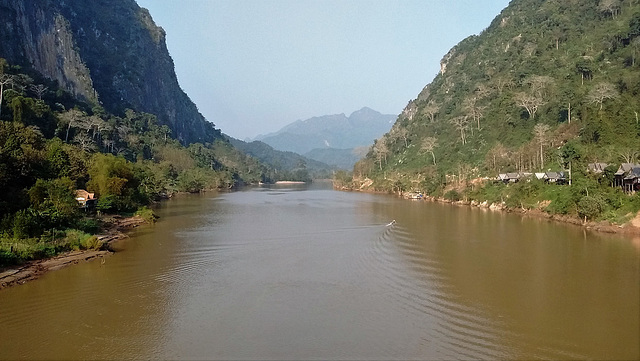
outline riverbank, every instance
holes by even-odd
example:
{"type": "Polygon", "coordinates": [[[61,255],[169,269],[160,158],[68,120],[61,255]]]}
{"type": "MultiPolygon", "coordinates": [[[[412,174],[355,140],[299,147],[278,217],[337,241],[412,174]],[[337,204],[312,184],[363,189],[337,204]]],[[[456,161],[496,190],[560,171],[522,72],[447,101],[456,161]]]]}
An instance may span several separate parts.
{"type": "Polygon", "coordinates": [[[130,217],[126,217],[114,215],[112,216],[106,216],[102,218],[105,226],[103,232],[95,237],[102,243],[102,247],[98,250],[82,250],[65,252],[50,258],[31,261],[21,265],[0,269],[0,290],[9,287],[22,284],[37,279],[48,272],[60,269],[71,265],[103,258],[113,253],[110,246],[114,242],[128,237],[125,232],[146,223],[150,221],[138,215],[130,217]]]}
{"type": "Polygon", "coordinates": [[[427,201],[452,204],[452,205],[465,206],[517,214],[527,217],[541,218],[562,223],[576,225],[585,229],[599,232],[620,234],[635,237],[633,238],[640,239],[640,212],[628,215],[629,221],[619,224],[606,221],[586,221],[576,216],[560,214],[551,214],[543,209],[549,205],[550,201],[542,201],[538,203],[536,207],[528,208],[519,207],[515,208],[508,207],[505,202],[491,203],[486,201],[470,200],[453,200],[442,197],[427,196],[416,192],[388,192],[376,190],[372,187],[374,182],[373,180],[366,178],[360,182],[360,186],[352,187],[345,185],[337,185],[334,181],[334,189],[342,191],[351,191],[378,194],[393,194],[402,198],[413,201],[427,201]]]}
{"type": "MultiPolygon", "coordinates": [[[[555,214],[551,214],[539,208],[525,209],[527,208],[509,208],[503,203],[495,203],[481,202],[473,200],[466,200],[454,201],[439,197],[425,196],[410,192],[403,192],[398,195],[405,199],[414,201],[421,200],[442,203],[448,203],[453,205],[474,207],[494,211],[498,211],[517,214],[528,217],[541,218],[553,221],[570,224],[582,227],[586,229],[600,232],[621,234],[633,236],[640,236],[640,211],[629,221],[623,224],[616,224],[605,221],[594,222],[584,220],[574,216],[555,214]]],[[[543,203],[541,207],[548,205],[543,203]]]]}

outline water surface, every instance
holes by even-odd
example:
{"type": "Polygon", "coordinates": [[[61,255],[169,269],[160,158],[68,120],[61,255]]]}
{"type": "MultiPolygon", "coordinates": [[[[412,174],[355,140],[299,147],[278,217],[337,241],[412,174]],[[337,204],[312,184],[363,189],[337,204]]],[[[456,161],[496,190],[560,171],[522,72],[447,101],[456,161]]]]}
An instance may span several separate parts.
{"type": "Polygon", "coordinates": [[[105,260],[82,264],[47,274],[40,280],[0,292],[0,359],[493,359],[638,359],[640,355],[640,252],[637,241],[609,235],[594,234],[577,227],[497,212],[374,195],[331,191],[328,185],[253,188],[239,192],[178,197],[159,205],[160,223],[135,230],[129,239],[117,245],[120,251],[105,260]]]}

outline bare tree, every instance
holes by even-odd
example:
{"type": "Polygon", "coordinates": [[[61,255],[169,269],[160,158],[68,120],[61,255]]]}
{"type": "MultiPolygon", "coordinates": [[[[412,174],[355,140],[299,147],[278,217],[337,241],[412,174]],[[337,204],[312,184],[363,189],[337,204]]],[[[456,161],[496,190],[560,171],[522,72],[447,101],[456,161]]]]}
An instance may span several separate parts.
{"type": "Polygon", "coordinates": [[[79,133],[74,136],[74,137],[73,141],[80,146],[81,149],[86,152],[87,151],[91,151],[95,150],[95,144],[91,138],[85,133],[79,133]]]}
{"type": "Polygon", "coordinates": [[[409,132],[407,128],[403,127],[397,127],[395,131],[395,136],[404,141],[405,148],[408,147],[408,142],[409,132]]]}
{"type": "Polygon", "coordinates": [[[48,89],[48,88],[41,84],[37,85],[32,85],[34,84],[30,85],[30,90],[34,92],[40,101],[41,99],[42,101],[42,96],[45,94],[48,89]]]}
{"type": "Polygon", "coordinates": [[[480,130],[480,119],[482,118],[485,107],[478,106],[478,98],[474,96],[475,97],[466,98],[463,103],[463,107],[465,111],[471,115],[473,121],[477,123],[477,129],[480,130]]]}
{"type": "Polygon", "coordinates": [[[514,100],[516,105],[525,108],[529,115],[529,119],[534,119],[537,111],[539,107],[545,104],[542,98],[536,95],[524,92],[520,92],[514,95],[514,100]]]}
{"type": "Polygon", "coordinates": [[[552,89],[555,84],[555,80],[550,76],[538,75],[532,75],[525,80],[525,84],[529,85],[532,94],[542,99],[548,98],[552,89]]]}
{"type": "Polygon", "coordinates": [[[423,151],[430,152],[432,156],[433,160],[433,164],[436,165],[436,160],[435,155],[433,151],[437,145],[437,139],[434,137],[427,137],[422,141],[421,150],[423,151]]]}
{"type": "Polygon", "coordinates": [[[540,148],[540,160],[541,168],[544,168],[544,156],[543,147],[548,141],[548,134],[550,127],[548,124],[539,123],[534,126],[533,133],[535,138],[539,144],[540,148]]]}
{"type": "Polygon", "coordinates": [[[600,105],[600,110],[602,110],[604,101],[608,99],[616,99],[619,95],[617,90],[613,84],[605,82],[598,84],[591,90],[587,96],[587,100],[590,102],[595,103],[600,105]]]}
{"type": "Polygon", "coordinates": [[[632,66],[635,66],[636,58],[637,53],[640,48],[640,37],[635,37],[631,42],[631,44],[630,44],[633,50],[632,61],[632,66]]]}
{"type": "Polygon", "coordinates": [[[83,112],[77,109],[71,109],[66,112],[60,114],[60,118],[68,123],[67,129],[66,131],[65,142],[68,142],[69,138],[69,133],[72,126],[76,126],[78,122],[80,122],[85,115],[83,112]]]}
{"type": "Polygon", "coordinates": [[[469,126],[469,122],[468,117],[467,115],[461,115],[463,116],[458,116],[451,119],[450,118],[450,123],[452,123],[457,130],[460,131],[462,144],[466,144],[466,130],[469,126]]]}
{"type": "Polygon", "coordinates": [[[624,160],[624,163],[635,163],[640,157],[640,152],[636,150],[630,149],[625,149],[619,153],[620,157],[624,160]]]}
{"type": "Polygon", "coordinates": [[[379,169],[382,170],[382,160],[386,163],[389,150],[384,139],[385,138],[377,139],[373,147],[373,150],[376,157],[376,160],[379,164],[379,169]]]}
{"type": "Polygon", "coordinates": [[[434,119],[440,110],[440,106],[437,104],[432,100],[428,102],[428,103],[423,110],[423,111],[429,118],[432,124],[434,121],[434,119]]]}
{"type": "Polygon", "coordinates": [[[1,115],[1,108],[2,106],[4,89],[5,85],[13,84],[13,79],[15,78],[11,75],[7,74],[0,74],[0,117],[1,115]]]}
{"type": "Polygon", "coordinates": [[[601,0],[599,5],[598,6],[598,10],[605,13],[609,13],[612,17],[614,20],[620,9],[620,0],[601,0]]]}
{"type": "Polygon", "coordinates": [[[494,82],[494,85],[496,89],[497,89],[499,94],[503,94],[502,93],[505,88],[510,89],[514,84],[512,80],[510,78],[506,77],[497,77],[494,82]]]}
{"type": "Polygon", "coordinates": [[[495,146],[488,151],[486,159],[487,163],[491,162],[492,168],[494,171],[498,170],[498,166],[499,160],[502,166],[502,161],[509,156],[508,150],[505,146],[498,142],[495,146]]]}

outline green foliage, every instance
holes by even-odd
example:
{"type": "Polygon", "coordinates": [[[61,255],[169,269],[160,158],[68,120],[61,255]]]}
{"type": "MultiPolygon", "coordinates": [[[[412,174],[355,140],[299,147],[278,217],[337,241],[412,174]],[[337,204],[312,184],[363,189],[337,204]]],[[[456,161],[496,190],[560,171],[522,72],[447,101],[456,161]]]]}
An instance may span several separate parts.
{"type": "MultiPolygon", "coordinates": [[[[636,1],[625,2],[615,13],[600,10],[598,1],[553,1],[521,0],[512,2],[481,34],[464,39],[442,58],[443,69],[404,110],[389,133],[376,141],[365,158],[354,166],[354,179],[373,179],[372,189],[387,191],[411,185],[428,194],[452,198],[452,188],[459,192],[464,184],[475,184],[482,178],[494,178],[500,173],[514,172],[571,171],[572,185],[545,184],[534,180],[505,185],[486,182],[484,186],[462,191],[466,196],[481,202],[503,202],[510,208],[540,208],[552,214],[561,214],[592,219],[628,219],[634,199],[611,187],[620,162],[639,162],[640,128],[638,117],[640,110],[640,3],[636,1]],[[611,163],[602,175],[585,175],[587,163],[611,163]]],[[[358,188],[363,182],[353,182],[358,188]]]]}
{"type": "Polygon", "coordinates": [[[138,216],[142,218],[146,221],[150,223],[154,223],[157,220],[158,216],[149,208],[145,206],[140,208],[135,212],[135,216],[138,216]]]}
{"type": "Polygon", "coordinates": [[[596,219],[604,211],[606,207],[606,203],[601,197],[595,196],[584,196],[578,201],[577,206],[577,211],[579,216],[591,220],[596,219]]]}
{"type": "Polygon", "coordinates": [[[460,201],[462,198],[460,194],[460,193],[455,190],[449,190],[444,194],[444,198],[450,201],[460,201]]]}

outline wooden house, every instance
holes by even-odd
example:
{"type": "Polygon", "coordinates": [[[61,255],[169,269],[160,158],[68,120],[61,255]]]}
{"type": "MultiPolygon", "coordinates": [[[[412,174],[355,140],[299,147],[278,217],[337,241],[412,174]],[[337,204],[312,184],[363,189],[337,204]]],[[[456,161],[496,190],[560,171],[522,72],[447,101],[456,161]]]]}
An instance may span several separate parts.
{"type": "Polygon", "coordinates": [[[587,166],[587,171],[591,173],[600,174],[601,174],[605,171],[603,170],[610,164],[604,163],[589,163],[587,166]]]}
{"type": "Polygon", "coordinates": [[[630,193],[637,192],[635,191],[640,191],[640,166],[632,167],[630,171],[624,176],[622,186],[624,191],[630,193]]]}
{"type": "MultiPolygon", "coordinates": [[[[640,167],[640,164],[626,163],[622,163],[617,171],[614,175],[614,186],[623,188],[626,191],[632,191],[634,190],[629,190],[624,186],[632,186],[637,183],[634,183],[634,172],[632,175],[632,169],[640,167]],[[629,177],[629,179],[626,178],[629,177]]],[[[633,189],[633,187],[630,188],[633,189]]]]}
{"type": "Polygon", "coordinates": [[[82,189],[78,189],[77,191],[76,189],[76,200],[79,204],[80,208],[89,209],[89,208],[93,208],[95,207],[97,202],[97,198],[95,197],[95,193],[91,193],[87,191],[82,189]]]}
{"type": "Polygon", "coordinates": [[[549,171],[550,172],[545,172],[545,174],[543,178],[546,182],[551,183],[559,184],[563,184],[567,183],[567,179],[564,171],[557,172],[553,172],[549,171]]]}

